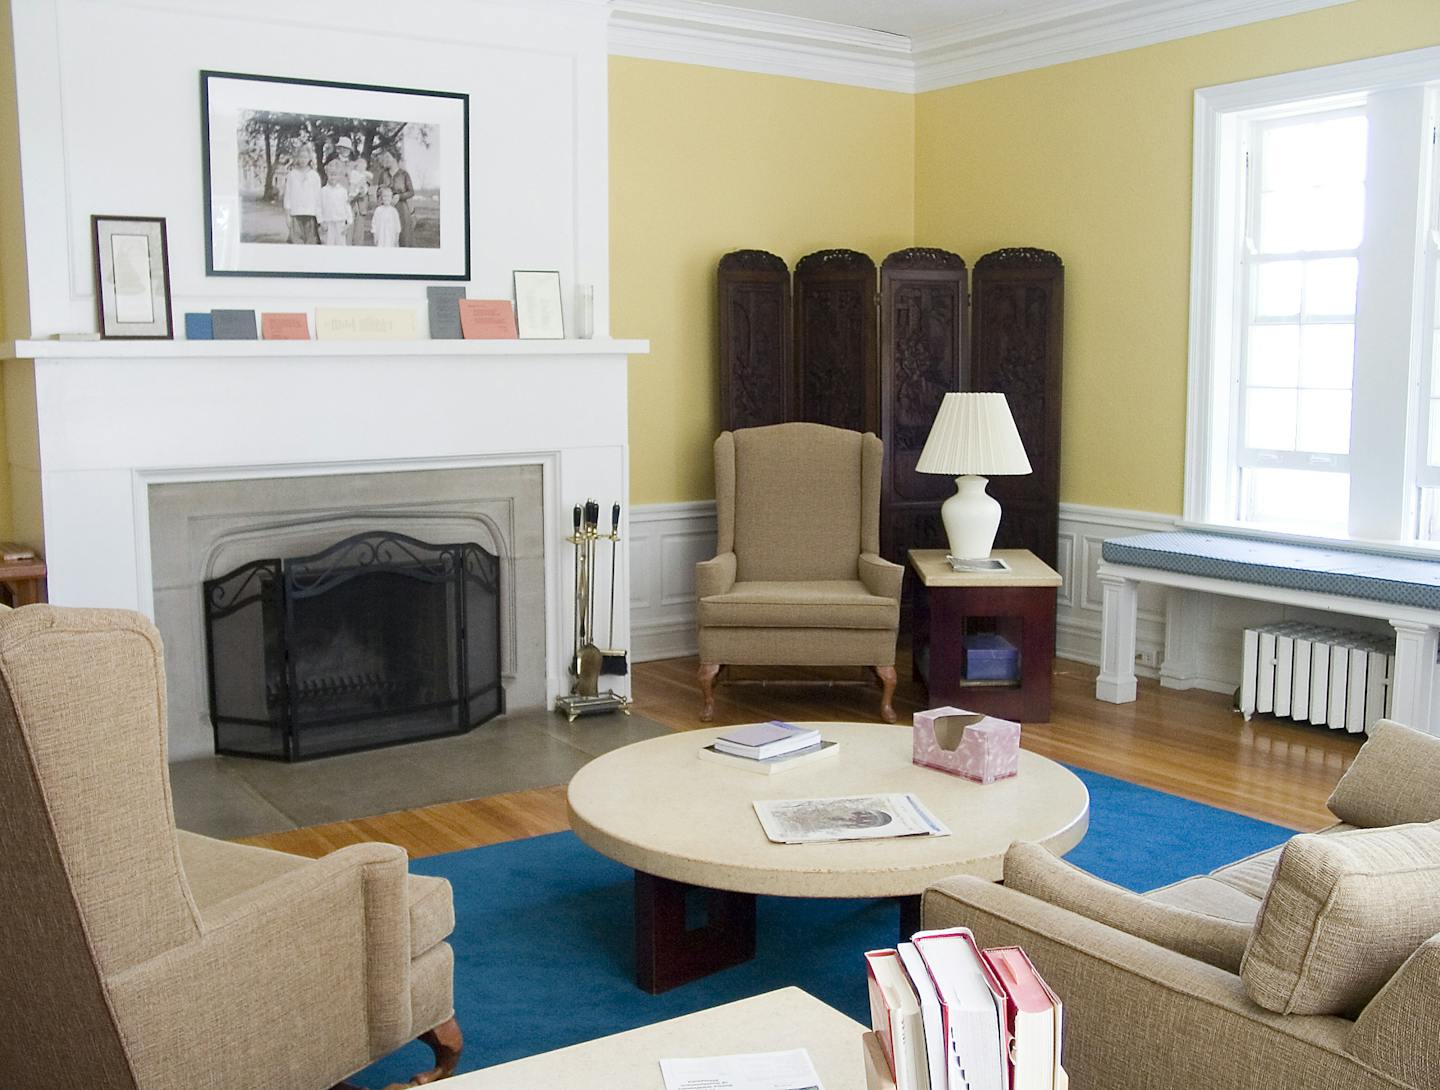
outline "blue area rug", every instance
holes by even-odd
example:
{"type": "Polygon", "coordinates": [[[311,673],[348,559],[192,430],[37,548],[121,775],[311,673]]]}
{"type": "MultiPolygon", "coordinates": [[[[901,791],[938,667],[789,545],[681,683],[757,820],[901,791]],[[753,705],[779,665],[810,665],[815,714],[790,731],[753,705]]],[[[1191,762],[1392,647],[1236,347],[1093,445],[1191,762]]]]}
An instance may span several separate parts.
{"type": "MultiPolygon", "coordinates": [[[[484,1067],[629,1029],[794,984],[862,1022],[869,1018],[861,952],[895,943],[899,916],[894,902],[759,898],[756,959],[654,997],[642,993],[633,982],[631,872],[588,848],[571,833],[564,832],[413,861],[413,872],[449,878],[454,890],[457,925],[454,933],[456,1009],[466,1040],[462,1071],[484,1067]]],[[[1102,878],[1141,892],[1210,869],[1288,840],[1291,830],[1088,771],[1075,769],[1091,793],[1090,833],[1066,858],[1102,878]]],[[[412,1044],[363,1072],[355,1081],[372,1088],[407,1078],[432,1062],[423,1046],[412,1044]]]]}

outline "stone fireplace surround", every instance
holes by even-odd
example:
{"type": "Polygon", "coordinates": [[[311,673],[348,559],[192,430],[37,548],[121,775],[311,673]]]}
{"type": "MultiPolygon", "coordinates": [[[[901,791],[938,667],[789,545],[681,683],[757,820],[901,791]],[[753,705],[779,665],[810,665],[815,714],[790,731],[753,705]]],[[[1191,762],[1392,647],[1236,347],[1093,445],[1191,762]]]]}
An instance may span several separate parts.
{"type": "MultiPolygon", "coordinates": [[[[538,580],[542,614],[543,682],[516,682],[546,702],[566,690],[573,590],[572,557],[564,539],[572,505],[589,497],[628,506],[626,357],[648,351],[648,342],[601,340],[542,342],[16,342],[4,376],[13,486],[43,503],[43,529],[52,603],[137,609],[156,619],[167,642],[191,638],[168,603],[170,551],[152,529],[152,488],[166,509],[163,486],[243,481],[271,482],[260,493],[305,493],[331,498],[292,522],[334,521],[347,526],[368,504],[336,508],[334,486],[351,477],[377,498],[373,509],[401,517],[471,520],[484,531],[485,503],[458,506],[452,483],[428,499],[408,486],[431,472],[531,466],[540,479],[538,580]],[[393,491],[367,480],[400,473],[393,491]]],[[[208,723],[195,721],[203,690],[172,694],[171,759],[211,753],[208,723]]],[[[628,549],[621,541],[616,588],[616,642],[625,647],[629,638],[628,549]]],[[[517,618],[535,594],[516,581],[516,660],[523,663],[524,625],[517,618]]],[[[38,537],[23,515],[23,503],[17,534],[38,537]]],[[[624,692],[629,679],[608,679],[624,692]]]]}

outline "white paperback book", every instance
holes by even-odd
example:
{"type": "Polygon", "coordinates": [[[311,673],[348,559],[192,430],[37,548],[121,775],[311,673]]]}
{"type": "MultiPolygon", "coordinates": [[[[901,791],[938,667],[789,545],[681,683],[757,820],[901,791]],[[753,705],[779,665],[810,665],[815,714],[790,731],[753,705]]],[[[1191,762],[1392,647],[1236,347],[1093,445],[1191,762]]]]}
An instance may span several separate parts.
{"type": "Polygon", "coordinates": [[[666,1090],[824,1090],[805,1048],[781,1052],[730,1055],[691,1059],[663,1059],[659,1061],[666,1090]]]}
{"type": "Polygon", "coordinates": [[[920,1005],[930,1090],[948,1090],[946,1052],[943,1017],[937,992],[922,958],[912,942],[901,942],[897,947],[899,958],[914,987],[920,1005]]]}
{"type": "Polygon", "coordinates": [[[1005,1037],[1005,1000],[997,982],[981,958],[972,933],[967,928],[959,927],[941,930],[916,932],[912,940],[928,971],[939,998],[945,1030],[947,1061],[948,1090],[1009,1090],[1009,1065],[1005,1037]]]}

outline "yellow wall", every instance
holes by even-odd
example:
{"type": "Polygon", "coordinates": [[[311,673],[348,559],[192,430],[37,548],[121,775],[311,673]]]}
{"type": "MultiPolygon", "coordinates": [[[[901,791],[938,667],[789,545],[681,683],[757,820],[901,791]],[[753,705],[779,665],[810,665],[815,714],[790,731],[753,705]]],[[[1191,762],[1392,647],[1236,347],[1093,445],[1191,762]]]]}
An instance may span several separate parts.
{"type": "Polygon", "coordinates": [[[1066,264],[1062,479],[1062,501],[1179,514],[1182,506],[1186,402],[1193,90],[1202,87],[1440,43],[1440,3],[1435,0],[1361,0],[1338,7],[924,94],[917,99],[916,242],[955,250],[971,260],[1001,245],[1032,244],[1058,251],[1066,264]]]}
{"type": "Polygon", "coordinates": [[[826,247],[853,247],[877,259],[912,242],[914,223],[914,96],[657,61],[610,59],[611,314],[613,335],[650,338],[651,355],[632,359],[630,373],[631,498],[637,505],[713,497],[710,445],[718,430],[716,353],[715,264],[725,252],[750,247],[773,251],[792,265],[807,253],[826,247]]]}

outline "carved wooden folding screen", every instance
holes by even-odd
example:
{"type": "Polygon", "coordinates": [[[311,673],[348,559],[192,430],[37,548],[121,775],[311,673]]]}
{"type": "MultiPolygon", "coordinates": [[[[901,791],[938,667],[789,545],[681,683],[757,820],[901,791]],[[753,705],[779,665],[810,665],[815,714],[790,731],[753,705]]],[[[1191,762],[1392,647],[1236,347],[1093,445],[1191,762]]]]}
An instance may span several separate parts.
{"type": "Polygon", "coordinates": [[[793,419],[865,432],[879,430],[875,297],[876,269],[868,255],[851,250],[825,250],[802,257],[795,270],[795,328],[796,398],[793,419]]]}
{"type": "Polygon", "coordinates": [[[955,490],[952,478],[914,471],[944,393],[968,388],[967,270],[960,256],[940,249],[913,248],[890,254],[881,265],[880,432],[887,448],[882,483],[881,547],[886,558],[904,563],[907,549],[945,547],[946,539],[939,515],[939,504],[955,490]]]}
{"type": "Polygon", "coordinates": [[[792,361],[790,274],[784,260],[773,254],[759,250],[739,250],[723,256],[718,267],[718,300],[720,371],[721,425],[726,430],[780,423],[793,420],[794,376],[792,361]]]}
{"type": "Polygon", "coordinates": [[[1054,567],[1057,553],[1060,437],[1061,348],[1063,321],[1063,266],[1057,254],[1041,249],[1015,248],[994,251],[981,257],[974,268],[972,314],[973,340],[969,389],[1005,393],[1034,472],[1030,476],[992,477],[988,491],[1000,502],[1003,513],[996,548],[1027,548],[1054,567]]]}

